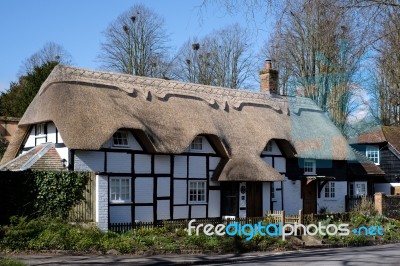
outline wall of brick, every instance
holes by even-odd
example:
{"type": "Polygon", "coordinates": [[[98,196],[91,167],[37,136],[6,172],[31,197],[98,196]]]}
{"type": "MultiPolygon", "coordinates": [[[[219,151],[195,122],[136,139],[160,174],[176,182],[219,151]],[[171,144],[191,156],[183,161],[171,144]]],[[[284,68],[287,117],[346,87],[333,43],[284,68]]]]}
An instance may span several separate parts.
{"type": "Polygon", "coordinates": [[[375,210],[380,214],[393,218],[400,218],[400,196],[396,195],[390,195],[388,196],[383,193],[379,192],[380,193],[375,193],[374,198],[375,210]]]}
{"type": "Polygon", "coordinates": [[[106,176],[97,175],[96,178],[96,222],[100,230],[107,231],[108,229],[108,201],[109,203],[108,195],[108,177],[106,176]]]}

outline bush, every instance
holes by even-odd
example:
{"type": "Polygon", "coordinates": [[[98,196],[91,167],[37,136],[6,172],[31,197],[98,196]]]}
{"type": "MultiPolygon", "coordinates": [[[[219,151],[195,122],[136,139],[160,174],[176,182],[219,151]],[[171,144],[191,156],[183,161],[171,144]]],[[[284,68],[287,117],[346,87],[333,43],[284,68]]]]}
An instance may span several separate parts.
{"type": "Polygon", "coordinates": [[[0,266],[25,266],[26,264],[15,259],[9,258],[0,258],[0,266]]]}
{"type": "Polygon", "coordinates": [[[369,215],[376,215],[376,213],[373,200],[369,198],[364,196],[365,197],[362,197],[360,201],[356,203],[352,210],[353,215],[354,214],[369,215]]]}

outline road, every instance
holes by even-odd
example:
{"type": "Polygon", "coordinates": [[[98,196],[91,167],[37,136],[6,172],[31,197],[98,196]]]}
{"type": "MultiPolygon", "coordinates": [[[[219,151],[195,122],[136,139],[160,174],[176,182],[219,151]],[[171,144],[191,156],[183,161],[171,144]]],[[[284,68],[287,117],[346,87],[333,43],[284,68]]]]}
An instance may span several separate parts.
{"type": "Polygon", "coordinates": [[[387,244],[389,245],[327,249],[319,249],[294,251],[275,253],[255,253],[219,255],[175,255],[153,256],[143,257],[122,255],[118,256],[89,255],[77,256],[53,255],[16,255],[15,257],[20,259],[29,265],[129,265],[174,265],[178,264],[183,265],[229,265],[233,264],[240,265],[307,265],[307,266],[320,265],[328,266],[333,265],[400,265],[400,244],[387,244]]]}

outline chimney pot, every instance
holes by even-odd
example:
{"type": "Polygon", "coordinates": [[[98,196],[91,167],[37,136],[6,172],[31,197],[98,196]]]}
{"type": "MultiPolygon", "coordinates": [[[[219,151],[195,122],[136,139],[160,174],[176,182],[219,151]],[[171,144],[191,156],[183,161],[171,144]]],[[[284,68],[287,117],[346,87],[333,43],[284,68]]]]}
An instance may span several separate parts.
{"type": "Polygon", "coordinates": [[[267,70],[271,69],[272,65],[272,63],[270,59],[266,59],[268,60],[265,60],[265,69],[267,70]]]}

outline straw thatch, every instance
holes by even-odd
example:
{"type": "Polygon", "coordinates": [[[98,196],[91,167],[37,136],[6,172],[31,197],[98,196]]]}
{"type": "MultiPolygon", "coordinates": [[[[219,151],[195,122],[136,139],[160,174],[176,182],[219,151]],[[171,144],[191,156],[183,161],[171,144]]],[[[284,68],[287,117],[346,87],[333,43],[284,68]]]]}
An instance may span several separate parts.
{"type": "MultiPolygon", "coordinates": [[[[71,149],[97,150],[120,128],[132,129],[141,140],[146,143],[146,149],[151,152],[157,152],[178,154],[184,152],[196,135],[207,135],[227,163],[222,168],[218,180],[252,180],[267,181],[282,180],[281,176],[261,159],[260,155],[267,142],[272,139],[282,140],[282,146],[290,147],[298,153],[292,156],[307,158],[341,160],[354,159],[354,155],[350,150],[345,139],[334,125],[312,101],[301,97],[293,98],[186,83],[166,80],[103,72],[86,70],[59,65],[55,68],[41,88],[19,123],[20,130],[26,133],[29,125],[42,122],[53,121],[58,129],[67,147],[71,149]]],[[[19,132],[12,142],[4,157],[3,162],[15,157],[25,135],[19,132]]]]}

